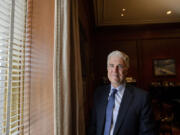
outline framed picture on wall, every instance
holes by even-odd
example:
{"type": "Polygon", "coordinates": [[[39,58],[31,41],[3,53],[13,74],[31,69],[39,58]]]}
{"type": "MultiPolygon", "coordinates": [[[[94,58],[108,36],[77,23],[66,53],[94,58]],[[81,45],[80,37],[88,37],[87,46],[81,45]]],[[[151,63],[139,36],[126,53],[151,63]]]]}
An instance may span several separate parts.
{"type": "Polygon", "coordinates": [[[175,76],[176,74],[176,66],[175,59],[155,59],[154,61],[153,59],[154,74],[156,76],[175,76]]]}

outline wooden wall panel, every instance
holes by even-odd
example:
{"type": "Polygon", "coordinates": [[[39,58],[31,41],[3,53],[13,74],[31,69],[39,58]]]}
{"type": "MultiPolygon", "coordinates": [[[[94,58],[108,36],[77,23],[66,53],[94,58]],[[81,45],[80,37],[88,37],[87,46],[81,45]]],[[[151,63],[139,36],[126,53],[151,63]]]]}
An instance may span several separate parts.
{"type": "Polygon", "coordinates": [[[176,27],[170,28],[158,28],[154,29],[148,28],[150,29],[144,27],[143,29],[129,29],[126,31],[125,29],[105,28],[101,28],[96,32],[95,39],[95,43],[93,47],[94,48],[95,56],[94,54],[95,59],[94,64],[95,62],[95,75],[96,81],[95,79],[96,86],[99,82],[99,79],[106,75],[106,66],[105,68],[107,54],[113,50],[121,50],[127,53],[130,57],[130,65],[131,63],[130,69],[129,76],[131,76],[137,80],[137,86],[143,88],[148,89],[149,85],[154,81],[167,81],[180,82],[180,59],[179,61],[180,55],[179,51],[180,49],[180,37],[179,35],[180,31],[180,27],[174,28],[176,27]],[[156,58],[175,58],[176,62],[177,75],[173,77],[155,77],[153,74],[153,65],[152,60],[156,58]]]}
{"type": "Polygon", "coordinates": [[[143,83],[143,87],[148,87],[152,81],[167,81],[180,82],[180,52],[179,54],[180,48],[180,39],[153,39],[151,40],[142,40],[142,48],[143,64],[142,69],[143,79],[142,77],[143,83]],[[177,74],[176,76],[168,77],[158,77],[154,76],[153,69],[153,60],[156,59],[165,59],[167,58],[171,58],[175,59],[176,63],[176,70],[177,74]]]}
{"type": "Polygon", "coordinates": [[[30,104],[30,134],[33,135],[52,135],[54,131],[53,110],[53,56],[54,24],[54,1],[52,0],[33,0],[33,5],[32,28],[32,37],[31,60],[31,81],[30,104]]]}

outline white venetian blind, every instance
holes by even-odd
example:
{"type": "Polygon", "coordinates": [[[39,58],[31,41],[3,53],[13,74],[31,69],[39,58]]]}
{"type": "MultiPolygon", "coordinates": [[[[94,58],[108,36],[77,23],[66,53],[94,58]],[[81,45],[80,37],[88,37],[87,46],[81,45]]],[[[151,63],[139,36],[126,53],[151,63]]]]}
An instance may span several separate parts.
{"type": "Polygon", "coordinates": [[[28,14],[31,13],[27,10],[29,7],[26,0],[0,0],[0,135],[20,135],[28,134],[29,117],[29,87],[30,79],[29,81],[30,63],[30,54],[31,34],[31,30],[30,26],[31,26],[30,18],[28,14]]]}

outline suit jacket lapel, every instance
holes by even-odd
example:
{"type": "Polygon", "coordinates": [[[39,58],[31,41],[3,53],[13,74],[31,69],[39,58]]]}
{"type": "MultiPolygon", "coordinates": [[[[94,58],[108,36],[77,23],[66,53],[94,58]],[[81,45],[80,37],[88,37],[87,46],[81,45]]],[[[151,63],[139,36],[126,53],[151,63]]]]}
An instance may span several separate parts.
{"type": "Polygon", "coordinates": [[[118,115],[115,126],[114,131],[114,135],[116,135],[119,129],[120,129],[123,122],[127,113],[129,107],[132,101],[133,97],[133,95],[130,88],[127,86],[126,85],[126,89],[125,89],[123,97],[121,103],[119,110],[118,115]]]}
{"type": "Polygon", "coordinates": [[[100,130],[99,128],[100,134],[103,134],[104,125],[106,112],[106,107],[108,102],[108,98],[110,89],[110,85],[108,85],[105,89],[99,104],[99,107],[97,113],[98,111],[98,116],[99,126],[100,130]]]}

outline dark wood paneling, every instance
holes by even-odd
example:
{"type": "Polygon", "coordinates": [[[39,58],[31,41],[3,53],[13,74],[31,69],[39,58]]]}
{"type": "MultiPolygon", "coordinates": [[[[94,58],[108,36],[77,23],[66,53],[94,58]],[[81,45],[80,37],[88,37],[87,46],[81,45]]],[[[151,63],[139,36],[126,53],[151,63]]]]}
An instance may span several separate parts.
{"type": "Polygon", "coordinates": [[[149,85],[152,81],[171,81],[180,82],[179,64],[180,64],[179,58],[180,56],[179,49],[180,51],[180,34],[179,23],[177,27],[170,27],[170,26],[166,28],[165,26],[161,27],[157,26],[158,27],[151,27],[151,28],[143,26],[144,27],[137,27],[131,28],[133,27],[125,28],[101,28],[96,32],[94,48],[95,56],[95,60],[96,78],[96,82],[98,82],[101,77],[106,75],[106,57],[109,52],[116,49],[121,50],[127,53],[130,57],[131,67],[130,66],[129,76],[132,76],[137,79],[137,86],[147,89],[149,85]],[[152,61],[155,58],[174,58],[176,61],[177,71],[177,75],[174,77],[161,77],[163,78],[153,76],[152,61]]]}
{"type": "Polygon", "coordinates": [[[153,81],[169,81],[180,82],[180,58],[180,52],[179,54],[180,48],[180,39],[158,39],[154,40],[142,40],[142,51],[143,61],[143,65],[142,69],[143,77],[142,79],[144,83],[144,87],[148,87],[149,84],[153,81]],[[153,71],[153,59],[160,59],[163,58],[172,58],[176,60],[176,63],[177,75],[173,77],[158,77],[154,76],[153,71]]]}
{"type": "Polygon", "coordinates": [[[153,39],[157,38],[157,39],[161,38],[165,39],[174,38],[178,38],[180,37],[179,32],[180,34],[180,23],[179,23],[175,25],[171,24],[167,25],[160,24],[162,25],[156,25],[148,26],[150,25],[136,26],[121,26],[120,28],[118,27],[101,27],[97,29],[96,34],[96,40],[110,40],[108,41],[117,40],[129,40],[146,39],[153,39]]]}

